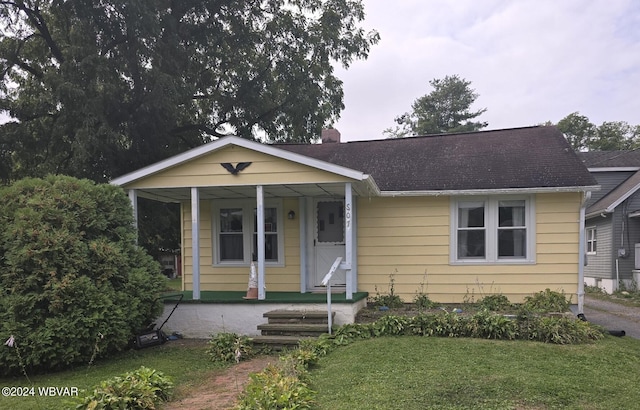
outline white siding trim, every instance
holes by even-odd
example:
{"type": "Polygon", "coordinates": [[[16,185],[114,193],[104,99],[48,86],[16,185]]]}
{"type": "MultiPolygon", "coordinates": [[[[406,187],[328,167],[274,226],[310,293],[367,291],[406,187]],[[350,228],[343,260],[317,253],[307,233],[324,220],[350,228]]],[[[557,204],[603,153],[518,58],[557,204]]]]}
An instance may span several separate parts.
{"type": "Polygon", "coordinates": [[[387,197],[422,196],[469,196],[480,195],[484,196],[489,195],[517,195],[543,193],[554,193],[573,192],[596,191],[600,190],[600,185],[596,186],[583,186],[561,187],[545,187],[523,188],[493,189],[480,189],[458,190],[441,190],[419,191],[381,191],[380,196],[387,197]]]}
{"type": "Polygon", "coordinates": [[[193,300],[200,300],[200,205],[199,192],[198,188],[191,188],[191,205],[192,227],[192,264],[193,300]]]}

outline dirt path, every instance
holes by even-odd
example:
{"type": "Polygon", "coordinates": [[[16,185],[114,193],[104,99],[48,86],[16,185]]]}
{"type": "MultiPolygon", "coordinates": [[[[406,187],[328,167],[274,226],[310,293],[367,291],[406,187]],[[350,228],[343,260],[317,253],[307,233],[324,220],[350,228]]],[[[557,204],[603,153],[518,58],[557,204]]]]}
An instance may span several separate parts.
{"type": "Polygon", "coordinates": [[[261,372],[268,364],[277,362],[278,358],[274,356],[262,356],[241,363],[227,369],[191,392],[188,397],[181,400],[171,402],[166,404],[162,409],[173,410],[180,410],[184,409],[197,410],[226,410],[232,408],[240,394],[249,380],[249,373],[261,372]]]}

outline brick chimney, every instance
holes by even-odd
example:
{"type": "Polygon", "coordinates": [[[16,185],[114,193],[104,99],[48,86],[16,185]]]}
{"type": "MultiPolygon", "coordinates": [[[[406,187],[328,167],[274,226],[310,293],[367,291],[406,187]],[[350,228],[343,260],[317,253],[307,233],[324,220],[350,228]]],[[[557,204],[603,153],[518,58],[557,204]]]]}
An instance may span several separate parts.
{"type": "Polygon", "coordinates": [[[330,128],[332,129],[323,129],[321,135],[321,140],[323,144],[328,143],[340,143],[341,141],[341,137],[340,132],[336,129],[330,128]]]}

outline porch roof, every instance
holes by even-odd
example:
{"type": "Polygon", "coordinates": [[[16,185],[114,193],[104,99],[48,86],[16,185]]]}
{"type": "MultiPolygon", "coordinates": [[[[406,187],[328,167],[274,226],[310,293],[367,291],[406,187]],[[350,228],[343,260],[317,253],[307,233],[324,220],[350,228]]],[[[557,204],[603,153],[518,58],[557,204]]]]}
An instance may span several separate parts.
{"type": "Polygon", "coordinates": [[[195,187],[199,188],[201,199],[221,199],[256,198],[255,185],[263,185],[265,197],[344,196],[345,182],[352,182],[355,194],[364,195],[378,191],[376,184],[369,175],[344,165],[332,163],[285,150],[275,146],[263,144],[233,136],[228,136],[111,180],[112,184],[137,191],[137,196],[165,202],[177,202],[191,200],[191,188],[195,187]],[[211,162],[209,155],[224,155],[223,160],[218,159],[212,162],[222,165],[228,160],[224,150],[233,148],[245,149],[244,153],[251,152],[277,160],[282,160],[281,164],[290,164],[286,174],[279,170],[275,175],[282,175],[273,181],[268,178],[260,178],[260,170],[255,165],[233,175],[219,167],[209,168],[188,180],[184,179],[158,182],[158,178],[175,171],[178,167],[196,164],[201,158],[211,162]],[[319,178],[307,180],[299,174],[305,170],[313,170],[318,171],[319,178]],[[214,172],[224,174],[225,181],[207,182],[208,177],[214,176],[214,172]]]}

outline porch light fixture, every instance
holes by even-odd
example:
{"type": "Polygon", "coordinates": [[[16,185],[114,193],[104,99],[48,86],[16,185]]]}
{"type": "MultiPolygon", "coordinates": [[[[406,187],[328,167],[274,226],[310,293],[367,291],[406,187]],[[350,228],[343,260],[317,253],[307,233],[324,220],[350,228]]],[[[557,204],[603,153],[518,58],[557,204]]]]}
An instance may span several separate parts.
{"type": "Polygon", "coordinates": [[[288,219],[293,220],[295,217],[295,212],[292,210],[290,210],[288,214],[288,219]]]}

